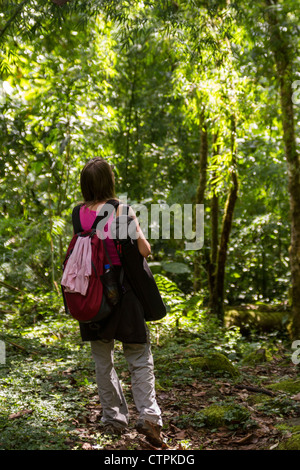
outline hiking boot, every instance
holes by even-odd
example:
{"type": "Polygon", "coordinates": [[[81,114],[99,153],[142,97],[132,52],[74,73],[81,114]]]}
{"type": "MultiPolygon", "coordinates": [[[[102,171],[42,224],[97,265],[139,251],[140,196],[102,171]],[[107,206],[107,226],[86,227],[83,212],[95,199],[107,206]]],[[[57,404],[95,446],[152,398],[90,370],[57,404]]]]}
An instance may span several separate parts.
{"type": "Polygon", "coordinates": [[[111,423],[106,423],[108,424],[104,424],[101,426],[103,433],[104,434],[105,434],[113,436],[120,436],[126,429],[126,428],[121,426],[115,425],[111,423]]]}
{"type": "Polygon", "coordinates": [[[140,433],[146,436],[150,443],[156,446],[160,446],[164,443],[163,442],[161,435],[161,426],[153,422],[146,420],[142,422],[137,423],[136,430],[140,433]]]}

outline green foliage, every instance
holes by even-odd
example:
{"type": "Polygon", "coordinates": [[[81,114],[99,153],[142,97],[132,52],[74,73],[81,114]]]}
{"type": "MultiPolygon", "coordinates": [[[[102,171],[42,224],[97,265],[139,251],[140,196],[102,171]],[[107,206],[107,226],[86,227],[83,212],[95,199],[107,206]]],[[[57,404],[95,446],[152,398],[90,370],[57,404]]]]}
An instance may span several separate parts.
{"type": "Polygon", "coordinates": [[[168,308],[170,313],[177,314],[178,317],[181,317],[186,303],[186,299],[184,293],[180,290],[176,284],[166,277],[155,273],[154,277],[159,290],[168,308]]]}
{"type": "Polygon", "coordinates": [[[209,406],[202,411],[197,412],[192,415],[184,415],[178,418],[176,424],[180,427],[185,427],[189,425],[196,429],[204,427],[215,428],[226,426],[231,429],[236,429],[243,426],[247,427],[254,424],[251,420],[249,410],[242,406],[238,405],[231,405],[227,404],[213,404],[209,406]]]}
{"type": "MultiPolygon", "coordinates": [[[[1,222],[0,227],[2,280],[22,287],[53,289],[61,276],[60,266],[71,229],[70,222],[71,207],[80,199],[79,173],[86,159],[99,154],[114,162],[118,194],[127,194],[129,202],[181,204],[194,203],[199,176],[200,117],[204,113],[208,131],[208,176],[205,206],[205,241],[201,263],[204,302],[208,299],[207,263],[210,253],[210,204],[213,193],[218,195],[220,221],[231,177],[231,114],[235,113],[237,121],[237,165],[240,189],[226,265],[226,296],[229,303],[251,302],[264,299],[269,302],[286,300],[290,279],[288,254],[289,238],[287,171],[282,156],[281,127],[276,87],[268,74],[261,54],[266,40],[263,23],[252,25],[253,15],[263,18],[260,5],[244,8],[236,1],[231,7],[222,2],[144,2],[72,1],[60,6],[51,1],[12,2],[7,0],[1,6],[8,15],[2,15],[0,40],[3,44],[0,112],[1,150],[1,222]],[[253,45],[251,34],[254,30],[262,40],[253,45]]],[[[185,252],[183,240],[152,240],[153,262],[161,264],[161,272],[176,282],[184,293],[192,293],[194,253],[185,252]]],[[[280,10],[280,20],[294,30],[294,15],[284,16],[287,6],[280,10]]]]}
{"type": "Polygon", "coordinates": [[[238,377],[239,372],[225,355],[220,353],[214,352],[207,355],[203,357],[190,358],[190,362],[193,368],[198,368],[201,370],[207,370],[211,372],[216,374],[227,375],[232,378],[238,377]]]}
{"type": "MultiPolygon", "coordinates": [[[[185,251],[184,240],[151,239],[152,253],[149,263],[169,312],[165,320],[148,325],[156,342],[157,390],[169,391],[175,386],[191,386],[195,380],[221,377],[218,359],[223,358],[227,369],[226,381],[242,379],[235,373],[238,364],[257,366],[257,350],[265,349],[273,358],[285,336],[281,330],[289,319],[288,293],[290,285],[289,249],[290,235],[288,175],[284,154],[280,106],[274,58],[270,56],[270,32],[266,22],[266,2],[255,2],[246,6],[242,1],[147,1],[141,2],[98,0],[60,2],[37,0],[3,0],[0,9],[0,184],[0,306],[1,338],[7,345],[8,363],[0,367],[1,384],[0,447],[8,449],[50,449],[81,448],[85,439],[80,433],[80,413],[95,392],[91,363],[85,346],[80,343],[76,325],[65,317],[59,286],[62,260],[72,233],[71,209],[81,198],[78,176],[87,158],[98,155],[114,164],[117,195],[127,195],[128,203],[181,205],[195,203],[199,180],[202,122],[206,125],[208,147],[206,175],[204,245],[200,254],[201,290],[193,292],[195,252],[185,251]],[[222,325],[209,312],[212,241],[212,197],[218,197],[218,236],[234,168],[238,175],[239,191],[226,260],[225,289],[228,312],[237,312],[237,318],[222,325]],[[283,304],[272,314],[264,315],[263,304],[283,304]],[[232,115],[237,123],[234,136],[232,132],[232,115]]],[[[299,1],[279,1],[272,6],[289,45],[286,52],[294,64],[297,60],[299,1]]],[[[290,397],[279,397],[259,404],[263,413],[279,416],[296,413],[297,407],[290,397]]],[[[249,424],[241,409],[224,407],[221,413],[228,427],[249,424]]],[[[208,417],[198,410],[181,418],[183,426],[189,422],[198,430],[208,423],[208,417]]],[[[96,431],[92,438],[94,449],[103,448],[102,438],[96,431]]],[[[294,106],[295,122],[300,120],[299,106],[294,106]]],[[[269,360],[258,365],[269,367],[269,360]]]]}
{"type": "Polygon", "coordinates": [[[268,400],[261,404],[257,405],[258,410],[266,415],[274,415],[282,417],[293,414],[297,415],[300,409],[299,404],[287,397],[278,396],[271,400],[268,400]]]}
{"type": "Polygon", "coordinates": [[[289,394],[296,394],[300,393],[300,380],[286,379],[288,380],[281,380],[280,382],[276,383],[270,385],[269,388],[273,390],[277,390],[285,392],[289,394]]]}
{"type": "Polygon", "coordinates": [[[295,434],[297,435],[293,435],[289,438],[283,442],[279,445],[278,450],[287,450],[291,451],[298,450],[300,449],[300,438],[299,434],[295,434]]]}
{"type": "MultiPolygon", "coordinates": [[[[97,421],[90,423],[92,409],[95,414],[94,420],[101,415],[98,403],[94,367],[88,343],[81,343],[78,324],[63,312],[61,296],[53,292],[46,295],[41,292],[35,300],[38,304],[38,310],[34,312],[30,307],[32,300],[28,295],[24,297],[23,311],[16,309],[15,313],[5,315],[2,321],[2,331],[0,338],[6,344],[6,363],[0,365],[0,423],[1,431],[0,448],[8,450],[47,450],[82,449],[85,445],[92,449],[101,449],[113,444],[97,429],[97,421]],[[89,431],[84,432],[89,422],[89,431]]],[[[148,324],[150,328],[155,365],[156,388],[159,399],[164,401],[165,394],[172,394],[171,402],[179,410],[175,422],[173,414],[167,416],[181,428],[191,427],[197,431],[206,428],[213,432],[220,426],[226,426],[229,431],[247,429],[254,424],[248,409],[235,402],[233,395],[220,397],[219,392],[220,381],[233,386],[244,378],[238,361],[250,348],[259,347],[258,343],[249,343],[234,329],[227,331],[210,316],[199,310],[199,297],[186,300],[174,282],[160,275],[157,282],[165,288],[164,297],[177,298],[178,303],[172,301],[168,316],[162,321],[148,324]],[[199,386],[208,386],[209,405],[202,409],[195,409],[195,401],[183,397],[181,390],[193,390],[199,386]],[[201,361],[204,357],[209,359],[208,368],[201,361]],[[189,412],[180,412],[188,406],[189,412]],[[186,315],[181,316],[185,307],[186,315]]],[[[284,392],[280,396],[253,405],[264,415],[280,417],[292,415],[298,411],[296,403],[284,392]]],[[[130,396],[130,378],[121,345],[117,341],[115,353],[116,368],[121,375],[125,393],[130,396]]],[[[278,344],[274,338],[273,350],[278,344]]],[[[253,382],[259,381],[259,377],[254,377],[253,382]]]]}
{"type": "Polygon", "coordinates": [[[84,383],[87,390],[89,387],[84,380],[91,375],[92,369],[88,355],[74,341],[77,336],[77,325],[63,317],[59,320],[53,317],[49,320],[32,327],[23,327],[21,337],[17,337],[12,333],[16,330],[7,328],[6,335],[1,334],[1,338],[6,344],[6,363],[0,366],[1,382],[0,402],[1,418],[1,448],[9,450],[30,449],[56,450],[69,448],[67,442],[69,438],[76,438],[77,434],[75,420],[81,416],[82,410],[88,399],[86,393],[78,393],[78,387],[84,383]],[[77,373],[70,375],[70,371],[73,366],[77,373]]]}

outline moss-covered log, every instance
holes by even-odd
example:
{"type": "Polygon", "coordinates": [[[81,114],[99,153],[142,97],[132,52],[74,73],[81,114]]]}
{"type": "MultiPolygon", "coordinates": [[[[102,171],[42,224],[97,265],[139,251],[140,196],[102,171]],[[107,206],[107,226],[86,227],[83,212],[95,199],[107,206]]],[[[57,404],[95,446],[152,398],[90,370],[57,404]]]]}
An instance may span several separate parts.
{"type": "Polygon", "coordinates": [[[266,308],[254,305],[248,305],[246,306],[227,307],[225,310],[224,323],[226,327],[236,326],[239,327],[242,334],[247,335],[256,330],[257,331],[267,332],[272,331],[287,331],[292,313],[288,310],[273,308],[266,308]]]}

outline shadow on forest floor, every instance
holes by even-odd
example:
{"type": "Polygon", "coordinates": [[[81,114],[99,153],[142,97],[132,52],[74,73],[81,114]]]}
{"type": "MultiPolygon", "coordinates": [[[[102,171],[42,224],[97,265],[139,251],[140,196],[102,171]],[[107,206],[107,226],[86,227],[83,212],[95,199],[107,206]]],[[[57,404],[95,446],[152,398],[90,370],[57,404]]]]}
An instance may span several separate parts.
{"type": "MultiPolygon", "coordinates": [[[[161,338],[161,345],[152,345],[155,365],[157,399],[161,408],[164,422],[162,433],[164,450],[265,450],[287,448],[300,449],[300,392],[299,367],[292,362],[289,341],[265,336],[264,343],[272,342],[271,353],[250,364],[239,354],[232,360],[231,356],[237,346],[233,345],[231,351],[225,351],[231,341],[227,338],[222,345],[212,332],[210,338],[207,332],[196,334],[188,329],[165,339],[161,338]],[[223,352],[231,367],[226,370],[204,367],[203,359],[208,349],[223,352]]],[[[116,370],[122,382],[130,413],[130,422],[127,431],[118,438],[105,435],[100,427],[101,409],[97,393],[93,363],[88,345],[79,342],[77,327],[71,326],[63,319],[62,323],[53,324],[43,330],[34,325],[18,337],[15,332],[7,337],[7,364],[0,366],[0,449],[5,450],[50,449],[65,450],[152,450],[157,449],[135,430],[137,415],[131,394],[130,377],[120,344],[116,344],[115,357],[116,370]]],[[[251,350],[261,351],[257,345],[254,341],[251,350]]]]}
{"type": "MultiPolygon", "coordinates": [[[[265,363],[248,366],[240,364],[236,367],[239,375],[233,376],[225,372],[213,372],[197,368],[199,358],[194,356],[195,351],[186,347],[181,350],[178,345],[178,356],[173,357],[173,361],[161,358],[162,351],[153,350],[156,361],[157,398],[162,411],[164,424],[162,434],[164,443],[161,448],[167,450],[268,450],[283,447],[288,438],[300,432],[300,384],[297,367],[291,362],[288,351],[283,347],[278,349],[275,357],[265,363]]],[[[102,438],[101,447],[108,450],[153,450],[157,449],[135,430],[136,412],[131,396],[129,373],[123,370],[122,376],[125,386],[131,420],[127,431],[120,438],[102,438]]],[[[86,408],[87,412],[82,422],[84,442],[82,446],[87,450],[95,448],[93,437],[99,427],[101,408],[96,394],[86,408]]],[[[300,442],[292,445],[300,450],[300,442]]]]}
{"type": "MultiPolygon", "coordinates": [[[[161,448],[173,450],[265,450],[278,448],[286,439],[292,435],[292,428],[298,433],[300,429],[300,406],[298,405],[300,397],[300,386],[298,382],[299,394],[280,391],[272,392],[268,386],[281,378],[297,380],[297,372],[294,367],[286,365],[286,358],[281,362],[279,358],[267,365],[261,365],[253,367],[240,367],[242,376],[237,383],[226,377],[194,377],[192,383],[182,385],[176,384],[171,390],[157,390],[157,398],[162,410],[164,422],[162,435],[165,443],[161,448]],[[209,408],[217,414],[210,417],[206,425],[201,412],[209,408]],[[222,419],[222,407],[226,407],[227,415],[227,420],[222,419]],[[239,416],[234,410],[246,410],[245,415],[239,416]],[[261,384],[257,385],[258,378],[261,384]]],[[[142,436],[135,431],[134,422],[137,417],[134,405],[129,403],[131,422],[127,432],[120,437],[103,443],[103,448],[117,450],[126,449],[145,450],[152,450],[156,449],[142,436]]],[[[102,411],[96,396],[93,404],[87,406],[88,413],[85,418],[85,442],[82,448],[93,449],[93,439],[89,442],[87,438],[89,428],[93,434],[102,411]]]]}

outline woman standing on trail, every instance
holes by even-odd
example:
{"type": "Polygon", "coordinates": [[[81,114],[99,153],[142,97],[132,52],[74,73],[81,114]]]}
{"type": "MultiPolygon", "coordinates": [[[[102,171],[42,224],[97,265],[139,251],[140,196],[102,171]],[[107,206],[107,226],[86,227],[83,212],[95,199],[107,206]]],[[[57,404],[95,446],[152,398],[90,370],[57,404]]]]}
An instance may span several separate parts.
{"type": "MultiPolygon", "coordinates": [[[[162,424],[161,413],[155,397],[155,386],[154,367],[149,338],[149,333],[144,318],[143,311],[138,303],[133,301],[125,294],[119,307],[115,308],[110,316],[99,325],[93,324],[79,323],[82,340],[90,342],[96,369],[96,378],[100,400],[103,412],[102,421],[105,431],[118,434],[125,430],[129,419],[128,409],[121,385],[114,367],[114,343],[117,339],[122,342],[124,354],[130,370],[133,397],[139,416],[135,428],[156,445],[161,443],[160,432],[162,424]]],[[[81,172],[81,189],[84,201],[80,208],[80,223],[82,230],[89,230],[93,224],[99,211],[107,201],[112,199],[116,200],[114,175],[111,167],[104,159],[96,157],[88,161],[81,172]]],[[[112,217],[110,217],[105,228],[108,235],[105,241],[114,269],[121,269],[121,262],[113,239],[109,237],[112,217]]],[[[143,257],[147,257],[151,251],[150,246],[137,223],[138,236],[137,240],[138,248],[143,257]]],[[[122,209],[121,203],[117,210],[117,215],[122,209]]],[[[135,217],[131,207],[129,215],[135,217]]],[[[124,284],[128,283],[125,277],[124,284]]]]}

